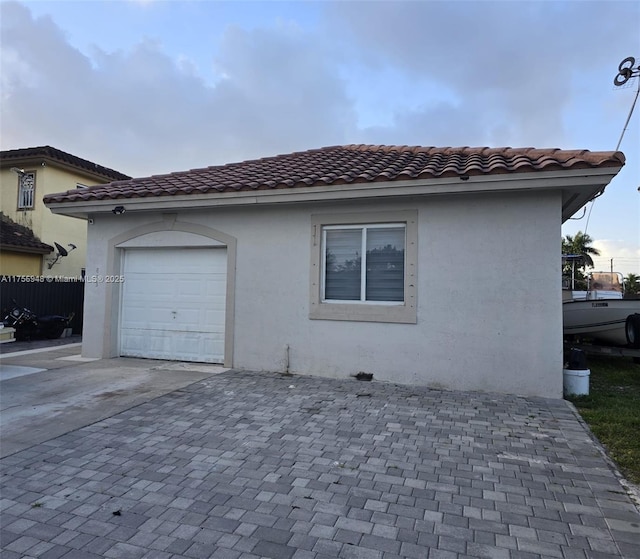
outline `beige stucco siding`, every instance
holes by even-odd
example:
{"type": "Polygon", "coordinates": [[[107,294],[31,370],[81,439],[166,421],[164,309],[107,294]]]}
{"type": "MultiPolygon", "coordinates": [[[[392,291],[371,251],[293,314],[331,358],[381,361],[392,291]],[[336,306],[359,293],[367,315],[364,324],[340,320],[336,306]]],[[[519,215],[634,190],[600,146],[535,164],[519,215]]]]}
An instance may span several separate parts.
{"type": "Polygon", "coordinates": [[[42,258],[40,254],[34,254],[15,252],[3,249],[0,253],[0,275],[12,275],[41,276],[42,258]]]}
{"type": "Polygon", "coordinates": [[[78,183],[88,186],[99,184],[95,179],[50,165],[24,166],[25,172],[34,172],[36,176],[35,184],[34,205],[33,209],[18,209],[18,175],[9,169],[2,169],[0,176],[0,193],[1,211],[18,224],[28,227],[41,241],[53,246],[55,241],[69,251],[69,244],[74,244],[77,248],[69,253],[67,257],[61,258],[50,270],[46,262],[54,257],[55,253],[37,257],[42,261],[42,274],[52,276],[80,277],[86,261],[86,230],[87,224],[85,220],[54,214],[43,204],[43,195],[75,189],[78,183]]]}
{"type": "MultiPolygon", "coordinates": [[[[561,235],[560,194],[552,192],[538,193],[445,196],[419,200],[281,206],[220,209],[177,213],[175,222],[214,229],[237,240],[234,280],[233,345],[228,362],[239,369],[284,370],[288,362],[290,372],[343,378],[361,371],[374,374],[374,379],[458,389],[484,390],[554,397],[562,395],[562,331],[559,244],[561,235]],[[418,211],[417,324],[315,320],[309,319],[312,215],[339,212],[418,211]]],[[[83,353],[89,357],[108,357],[117,353],[117,316],[119,301],[117,286],[89,282],[86,287],[83,353]]],[[[121,216],[99,214],[89,228],[89,256],[87,275],[117,273],[117,259],[110,255],[107,241],[144,224],[163,222],[159,213],[127,213],[121,216]]],[[[172,227],[173,218],[166,220],[168,230],[172,227]]]]}

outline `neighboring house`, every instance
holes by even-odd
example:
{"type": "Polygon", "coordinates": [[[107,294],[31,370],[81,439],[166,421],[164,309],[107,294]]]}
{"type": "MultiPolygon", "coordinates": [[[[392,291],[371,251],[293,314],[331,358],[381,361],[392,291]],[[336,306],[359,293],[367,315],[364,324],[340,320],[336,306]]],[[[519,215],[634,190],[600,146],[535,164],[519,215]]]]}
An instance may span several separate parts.
{"type": "Polygon", "coordinates": [[[46,252],[26,254],[24,244],[20,251],[6,247],[2,242],[0,275],[36,275],[80,277],[86,265],[86,221],[59,215],[52,214],[42,201],[44,195],[74,188],[84,188],[117,180],[130,179],[128,176],[48,146],[0,151],[0,211],[15,223],[31,231],[33,237],[53,249],[46,252]],[[58,243],[69,254],[56,260],[59,250],[54,243],[58,243]]]}
{"type": "Polygon", "coordinates": [[[87,357],[129,356],[222,363],[229,367],[343,377],[363,372],[373,374],[374,379],[456,389],[482,390],[552,397],[562,396],[561,223],[603,190],[624,164],[623,153],[523,148],[434,148],[379,146],[338,146],[245,162],[132,180],[47,196],[45,202],[55,214],[89,218],[88,255],[83,353],[87,357]]]}
{"type": "Polygon", "coordinates": [[[30,229],[22,225],[17,224],[7,216],[0,212],[0,273],[9,275],[39,276],[41,273],[43,256],[51,254],[55,248],[44,243],[37,238],[30,229]]]}

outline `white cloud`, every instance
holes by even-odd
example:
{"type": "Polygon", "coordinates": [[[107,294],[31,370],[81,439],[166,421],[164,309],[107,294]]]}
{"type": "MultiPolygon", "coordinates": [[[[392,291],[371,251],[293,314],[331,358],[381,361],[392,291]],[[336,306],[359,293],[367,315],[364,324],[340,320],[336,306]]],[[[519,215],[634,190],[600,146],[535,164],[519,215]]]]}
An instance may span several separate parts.
{"type": "Polygon", "coordinates": [[[225,77],[213,86],[207,85],[182,55],[173,60],[154,40],[143,40],[131,49],[108,52],[96,48],[89,57],[70,46],[59,28],[48,18],[34,19],[27,8],[15,3],[3,3],[1,28],[3,61],[3,96],[1,101],[3,149],[48,144],[130,174],[139,175],[166,172],[289,151],[346,142],[346,130],[353,127],[355,117],[342,80],[328,64],[325,54],[315,38],[290,25],[247,31],[231,26],[221,38],[215,65],[225,77]]]}
{"type": "MultiPolygon", "coordinates": [[[[565,2],[333,2],[314,4],[259,3],[249,14],[231,3],[142,3],[142,10],[116,10],[111,3],[101,3],[98,33],[85,34],[87,11],[50,8],[50,13],[68,23],[64,30],[49,16],[37,17],[24,4],[0,0],[0,149],[9,149],[47,144],[132,175],[150,175],[341,143],[521,146],[614,149],[635,90],[616,91],[612,83],[619,61],[630,55],[639,56],[636,30],[640,24],[640,5],[623,1],[565,2]],[[82,47],[94,38],[99,46],[82,47]]],[[[623,143],[628,162],[586,218],[564,224],[563,235],[585,227],[603,253],[598,266],[608,270],[610,257],[618,271],[639,273],[640,207],[638,192],[638,106],[623,143]]]]}
{"type": "Polygon", "coordinates": [[[278,151],[287,151],[346,141],[346,130],[353,124],[355,116],[345,92],[345,85],[327,62],[326,53],[316,41],[293,25],[280,25],[275,28],[246,31],[237,27],[230,27],[223,36],[219,53],[216,59],[216,69],[226,77],[216,87],[215,98],[221,110],[216,126],[231,141],[241,141],[245,149],[257,155],[272,146],[278,151]]]}
{"type": "Polygon", "coordinates": [[[638,6],[625,2],[510,3],[506,2],[344,2],[323,4],[317,22],[304,28],[286,17],[246,28],[229,25],[220,37],[206,39],[212,51],[168,53],[158,37],[142,38],[133,46],[118,50],[101,45],[86,53],[72,47],[66,35],[49,17],[35,18],[26,6],[12,2],[1,2],[2,80],[2,149],[48,144],[133,175],[165,172],[332,144],[357,142],[438,145],[519,145],[582,147],[567,138],[567,110],[578,97],[586,99],[593,79],[595,68],[614,68],[634,45],[632,34],[622,31],[620,22],[638,19],[638,6]],[[205,59],[214,61],[211,75],[201,73],[205,59]]]}
{"type": "Polygon", "coordinates": [[[399,101],[395,122],[389,126],[365,131],[365,137],[394,137],[419,130],[428,143],[457,145],[534,145],[538,147],[566,146],[567,142],[565,110],[580,97],[587,96],[598,85],[591,80],[593,68],[606,67],[613,71],[622,57],[637,48],[637,38],[631,30],[640,24],[638,4],[626,2],[491,2],[340,2],[331,4],[331,24],[336,35],[356,42],[364,53],[359,61],[373,72],[389,66],[402,69],[413,77],[416,89],[438,87],[453,92],[457,102],[432,105],[427,95],[421,106],[405,109],[399,101]]]}

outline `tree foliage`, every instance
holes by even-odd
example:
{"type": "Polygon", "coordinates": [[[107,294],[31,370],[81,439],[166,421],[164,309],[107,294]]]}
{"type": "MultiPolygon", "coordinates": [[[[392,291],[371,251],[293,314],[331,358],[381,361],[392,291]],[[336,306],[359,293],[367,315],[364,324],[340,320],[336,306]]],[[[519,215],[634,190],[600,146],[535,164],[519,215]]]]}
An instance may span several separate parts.
{"type": "Polygon", "coordinates": [[[599,256],[600,254],[599,250],[592,246],[594,241],[588,234],[578,231],[574,236],[568,235],[565,236],[562,241],[562,254],[568,254],[577,255],[582,257],[582,262],[580,267],[583,269],[587,267],[593,268],[594,266],[592,256],[599,256]]]}
{"type": "Polygon", "coordinates": [[[586,289],[586,268],[594,268],[594,263],[592,257],[600,255],[599,250],[592,246],[594,240],[587,234],[579,231],[574,235],[567,235],[562,238],[562,254],[578,256],[579,260],[567,260],[563,265],[563,275],[570,278],[573,277],[575,281],[575,287],[578,289],[586,289]]]}
{"type": "Polygon", "coordinates": [[[640,294],[640,276],[633,273],[630,273],[625,276],[623,280],[624,284],[624,289],[625,295],[636,295],[640,294]]]}

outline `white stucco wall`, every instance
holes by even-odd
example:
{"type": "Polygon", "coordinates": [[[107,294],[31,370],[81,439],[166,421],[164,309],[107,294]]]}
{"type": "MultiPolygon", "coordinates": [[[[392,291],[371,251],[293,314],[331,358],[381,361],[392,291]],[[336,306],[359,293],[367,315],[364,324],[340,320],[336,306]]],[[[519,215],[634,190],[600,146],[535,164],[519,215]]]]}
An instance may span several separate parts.
{"type": "MultiPolygon", "coordinates": [[[[562,396],[562,327],[559,244],[561,236],[560,193],[537,193],[444,196],[412,201],[301,205],[220,209],[177,213],[177,222],[207,226],[237,239],[233,320],[233,367],[256,370],[284,370],[285,347],[289,345],[289,369],[294,373],[342,377],[361,372],[373,373],[375,379],[454,389],[482,390],[552,397],[562,396]],[[312,214],[418,209],[418,263],[417,324],[397,324],[309,319],[311,243],[311,218],[312,214]]],[[[107,336],[120,300],[110,284],[93,283],[86,286],[83,352],[86,356],[107,357],[117,354],[115,325],[107,336]]],[[[163,220],[161,214],[128,212],[122,216],[98,215],[89,227],[87,275],[116,273],[117,258],[109,254],[108,240],[138,226],[163,220]]]]}

